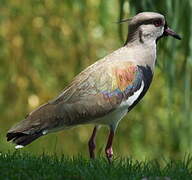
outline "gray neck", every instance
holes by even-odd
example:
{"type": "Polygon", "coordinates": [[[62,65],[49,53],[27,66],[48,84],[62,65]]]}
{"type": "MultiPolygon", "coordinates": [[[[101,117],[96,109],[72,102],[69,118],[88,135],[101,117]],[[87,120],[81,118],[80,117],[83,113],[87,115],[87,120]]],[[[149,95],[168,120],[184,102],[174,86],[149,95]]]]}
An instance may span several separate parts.
{"type": "Polygon", "coordinates": [[[127,50],[131,50],[133,52],[129,52],[132,54],[133,59],[135,59],[139,65],[145,66],[149,66],[151,69],[153,73],[154,71],[154,70],[156,59],[156,40],[152,37],[140,35],[139,34],[138,32],[134,34],[131,34],[131,36],[128,36],[127,43],[125,46],[126,47],[128,47],[127,50]]]}

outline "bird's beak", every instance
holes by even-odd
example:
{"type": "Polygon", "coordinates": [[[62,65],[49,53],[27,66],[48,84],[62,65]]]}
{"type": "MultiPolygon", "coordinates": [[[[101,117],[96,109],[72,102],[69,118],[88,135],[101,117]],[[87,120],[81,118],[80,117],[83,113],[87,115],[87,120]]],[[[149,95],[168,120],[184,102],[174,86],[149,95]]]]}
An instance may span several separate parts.
{"type": "Polygon", "coordinates": [[[175,32],[166,25],[165,24],[164,31],[163,35],[166,36],[171,36],[179,40],[181,40],[181,37],[175,32]]]}

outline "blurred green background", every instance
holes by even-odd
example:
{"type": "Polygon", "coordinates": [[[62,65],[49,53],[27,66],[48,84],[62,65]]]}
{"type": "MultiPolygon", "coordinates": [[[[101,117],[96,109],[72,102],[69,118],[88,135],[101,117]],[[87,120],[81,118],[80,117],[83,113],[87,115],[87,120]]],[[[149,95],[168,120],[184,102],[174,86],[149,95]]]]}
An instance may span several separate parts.
{"type": "MultiPolygon", "coordinates": [[[[11,143],[7,143],[5,138],[6,132],[12,125],[21,120],[33,109],[58,95],[62,90],[72,79],[76,75],[85,68],[94,62],[122,46],[127,34],[127,24],[117,24],[116,22],[121,19],[133,16],[138,12],[147,11],[154,11],[162,13],[166,16],[169,26],[182,36],[182,41],[178,41],[170,37],[162,39],[158,44],[158,60],[154,80],[149,91],[141,103],[122,120],[117,131],[114,143],[114,153],[118,156],[131,156],[137,159],[156,158],[164,156],[169,157],[179,158],[192,150],[192,117],[191,109],[192,57],[192,0],[168,0],[164,1],[152,0],[75,0],[30,0],[26,1],[22,0],[1,0],[0,3],[0,151],[4,152],[8,151],[14,151],[14,147],[11,143]]],[[[58,132],[41,138],[25,148],[23,151],[38,153],[42,153],[74,155],[80,154],[87,155],[87,143],[92,131],[93,126],[83,126],[69,130],[58,132]]],[[[103,156],[108,133],[108,128],[101,128],[97,138],[97,151],[99,156],[103,156]]]]}

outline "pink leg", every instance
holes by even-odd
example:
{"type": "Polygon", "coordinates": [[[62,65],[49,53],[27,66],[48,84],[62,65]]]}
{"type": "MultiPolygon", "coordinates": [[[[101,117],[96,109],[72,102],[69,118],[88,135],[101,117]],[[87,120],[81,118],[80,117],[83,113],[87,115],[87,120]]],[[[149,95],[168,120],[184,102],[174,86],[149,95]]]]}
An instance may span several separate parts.
{"type": "Polygon", "coordinates": [[[90,156],[91,159],[94,159],[95,157],[95,153],[94,153],[96,146],[95,141],[96,133],[98,128],[99,127],[95,126],[92,133],[91,138],[89,140],[88,144],[90,156]]]}
{"type": "Polygon", "coordinates": [[[108,138],[107,144],[105,150],[106,156],[110,164],[112,161],[113,153],[112,144],[113,142],[114,132],[115,131],[111,130],[110,131],[108,138]]]}

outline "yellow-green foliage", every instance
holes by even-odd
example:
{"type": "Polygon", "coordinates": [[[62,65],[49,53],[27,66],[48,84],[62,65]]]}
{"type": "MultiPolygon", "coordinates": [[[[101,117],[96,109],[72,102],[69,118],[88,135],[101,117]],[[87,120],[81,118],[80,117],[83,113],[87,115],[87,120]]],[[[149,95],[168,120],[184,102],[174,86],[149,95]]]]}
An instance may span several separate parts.
{"type": "MultiPolygon", "coordinates": [[[[186,1],[172,0],[163,2],[159,1],[135,1],[113,0],[109,1],[103,0],[98,1],[92,0],[68,0],[64,1],[54,0],[30,0],[26,1],[18,0],[0,0],[0,115],[0,140],[1,142],[0,151],[6,151],[14,147],[7,143],[5,137],[6,131],[14,124],[24,118],[27,113],[31,111],[36,107],[59,94],[62,90],[72,79],[77,74],[86,67],[102,57],[108,54],[122,45],[127,33],[127,24],[119,25],[115,23],[119,18],[126,18],[140,11],[155,11],[163,13],[167,17],[169,25],[183,37],[183,41],[178,41],[170,37],[164,39],[159,43],[158,54],[158,65],[152,85],[144,100],[121,122],[117,131],[114,143],[114,148],[115,154],[127,156],[130,155],[138,158],[151,157],[156,157],[160,155],[179,156],[191,150],[191,140],[192,130],[190,101],[191,97],[191,81],[192,25],[190,15],[192,8],[190,0],[186,1]]],[[[27,147],[25,151],[56,153],[62,153],[72,155],[79,153],[87,154],[87,142],[93,128],[89,126],[84,126],[43,137],[27,147]]],[[[102,128],[97,139],[98,154],[100,154],[105,146],[108,132],[106,128],[102,128]]]]}

